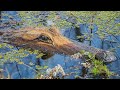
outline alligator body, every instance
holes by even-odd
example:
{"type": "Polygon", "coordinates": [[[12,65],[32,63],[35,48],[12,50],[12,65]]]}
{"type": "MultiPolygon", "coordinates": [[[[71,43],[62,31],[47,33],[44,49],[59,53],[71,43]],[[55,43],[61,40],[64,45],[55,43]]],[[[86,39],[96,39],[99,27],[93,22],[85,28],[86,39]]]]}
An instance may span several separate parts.
{"type": "Polygon", "coordinates": [[[45,53],[49,53],[49,55],[54,55],[56,53],[70,55],[72,55],[80,51],[80,50],[84,50],[92,53],[96,55],[97,58],[104,61],[104,62],[108,62],[115,61],[116,59],[116,58],[112,52],[103,50],[101,49],[95,48],[91,46],[88,46],[82,43],[72,40],[69,39],[63,36],[56,27],[46,28],[47,27],[38,28],[26,27],[28,28],[23,28],[19,30],[7,30],[3,32],[1,30],[0,34],[0,38],[1,42],[5,42],[12,45],[19,47],[26,48],[31,48],[29,49],[34,50],[36,49],[44,52],[45,53]]]}

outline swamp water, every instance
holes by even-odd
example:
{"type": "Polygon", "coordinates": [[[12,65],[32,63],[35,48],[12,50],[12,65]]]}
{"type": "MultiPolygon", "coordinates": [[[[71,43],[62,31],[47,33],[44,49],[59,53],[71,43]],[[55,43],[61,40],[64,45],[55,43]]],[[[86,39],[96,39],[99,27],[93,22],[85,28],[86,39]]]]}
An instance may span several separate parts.
{"type": "MultiPolygon", "coordinates": [[[[4,64],[2,68],[7,71],[7,72],[4,72],[4,75],[8,77],[8,71],[9,73],[11,77],[11,78],[15,79],[26,78],[34,78],[36,74],[36,72],[32,69],[36,69],[35,68],[33,65],[31,69],[29,66],[27,66],[31,61],[33,64],[37,64],[41,66],[48,66],[48,68],[53,68],[59,64],[62,66],[66,74],[70,74],[71,72],[71,75],[64,77],[67,79],[74,79],[76,75],[81,75],[83,74],[82,70],[82,66],[81,63],[84,62],[80,59],[74,59],[70,57],[65,55],[55,54],[55,55],[47,59],[48,60],[39,59],[39,63],[38,64],[37,60],[34,55],[30,55],[22,60],[27,65],[22,65],[22,64],[20,65],[16,63],[12,63],[4,64]]],[[[118,59],[114,62],[107,64],[107,65],[110,70],[111,71],[117,74],[120,74],[120,48],[116,48],[118,46],[118,43],[113,42],[109,42],[109,40],[114,40],[112,41],[120,42],[120,36],[115,36],[117,37],[111,36],[110,36],[106,38],[107,40],[102,41],[95,32],[97,31],[97,26],[93,31],[94,37],[92,37],[91,42],[86,40],[85,40],[81,43],[84,43],[88,45],[95,46],[93,47],[101,48],[105,50],[110,50],[108,49],[115,48],[117,49],[115,51],[115,55],[117,58],[118,59]]],[[[71,39],[76,40],[78,41],[76,37],[77,37],[76,33],[74,29],[75,28],[70,28],[66,30],[63,30],[65,29],[60,30],[63,35],[71,39]]],[[[82,34],[86,33],[90,33],[87,27],[87,25],[80,25],[80,29],[79,29],[82,34]]],[[[117,78],[120,78],[119,76],[112,76],[114,77],[110,77],[115,79],[117,78]]],[[[4,52],[4,50],[0,50],[0,52],[4,52]]],[[[45,71],[44,69],[43,72],[45,71]]]]}

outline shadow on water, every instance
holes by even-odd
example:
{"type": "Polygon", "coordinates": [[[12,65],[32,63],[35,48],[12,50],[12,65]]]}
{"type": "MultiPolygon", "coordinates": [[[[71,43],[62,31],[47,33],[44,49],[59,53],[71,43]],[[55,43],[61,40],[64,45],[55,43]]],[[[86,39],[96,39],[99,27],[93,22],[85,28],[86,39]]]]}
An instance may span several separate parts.
{"type": "MultiPolygon", "coordinates": [[[[60,64],[63,68],[65,72],[65,73],[69,73],[74,72],[73,74],[68,77],[65,78],[69,78],[74,79],[75,77],[73,76],[78,75],[82,75],[83,77],[85,72],[86,74],[86,71],[82,69],[81,63],[83,62],[82,60],[78,59],[74,59],[70,57],[65,55],[55,54],[55,55],[51,57],[46,60],[40,59],[36,59],[34,55],[29,55],[29,57],[24,58],[23,61],[24,61],[26,65],[21,65],[20,65],[16,63],[12,63],[4,64],[4,66],[2,68],[7,71],[8,71],[8,72],[4,72],[4,75],[7,76],[9,72],[9,73],[11,77],[12,78],[16,79],[23,78],[34,78],[34,77],[36,74],[35,70],[34,72],[35,66],[32,66],[32,69],[28,67],[27,65],[31,62],[36,65],[37,64],[41,66],[49,66],[47,67],[51,68],[55,67],[58,64],[60,64]],[[82,72],[83,70],[84,72],[84,73],[82,72]]],[[[82,40],[82,42],[79,38],[79,40],[76,38],[78,35],[83,35],[85,33],[89,33],[89,31],[87,27],[88,26],[84,24],[82,25],[81,23],[80,28],[76,28],[78,29],[73,28],[73,27],[66,30],[62,29],[61,32],[63,35],[71,39],[79,41],[84,43],[89,45],[90,44],[95,47],[100,48],[107,50],[109,49],[116,48],[118,45],[118,43],[110,42],[105,40],[101,40],[95,32],[97,31],[97,28],[95,28],[92,32],[94,35],[95,36],[91,38],[91,42],[87,40],[82,40]]],[[[120,74],[120,48],[117,48],[115,51],[115,52],[117,59],[116,61],[111,63],[107,65],[111,71],[116,72],[114,73],[120,74]]],[[[118,42],[119,39],[120,41],[120,36],[115,37],[111,36],[110,36],[105,39],[109,40],[113,40],[117,42],[118,42]]],[[[120,77],[110,77],[113,78],[120,78],[120,77]]],[[[4,52],[4,50],[3,50],[0,52],[4,52]]],[[[12,12],[9,14],[13,14],[12,12]]],[[[5,17],[3,18],[8,18],[6,17],[5,17]]],[[[16,18],[17,20],[17,17],[16,18]]]]}

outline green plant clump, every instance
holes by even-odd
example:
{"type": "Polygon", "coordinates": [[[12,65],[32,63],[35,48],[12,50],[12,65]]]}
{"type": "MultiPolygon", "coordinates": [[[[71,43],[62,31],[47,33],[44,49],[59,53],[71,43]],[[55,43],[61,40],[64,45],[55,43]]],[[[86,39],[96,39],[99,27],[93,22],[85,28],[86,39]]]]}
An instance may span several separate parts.
{"type": "Polygon", "coordinates": [[[109,70],[107,66],[105,65],[104,64],[102,61],[96,60],[92,60],[93,67],[92,67],[90,72],[91,72],[93,76],[100,76],[108,78],[112,75],[114,74],[109,70]]]}
{"type": "Polygon", "coordinates": [[[93,77],[98,77],[109,78],[112,74],[113,76],[113,72],[111,72],[108,68],[103,62],[104,61],[102,61],[95,59],[95,55],[92,54],[92,53],[84,51],[83,49],[82,51],[80,51],[81,54],[85,56],[87,55],[88,57],[87,56],[87,61],[89,61],[91,65],[90,69],[90,73],[91,73],[93,77]]]}

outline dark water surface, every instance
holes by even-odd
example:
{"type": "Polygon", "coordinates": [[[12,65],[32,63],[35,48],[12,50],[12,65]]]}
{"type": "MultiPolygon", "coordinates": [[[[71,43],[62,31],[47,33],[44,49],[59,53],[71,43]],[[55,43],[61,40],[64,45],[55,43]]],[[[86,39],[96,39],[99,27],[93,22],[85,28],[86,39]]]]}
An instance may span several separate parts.
{"type": "MultiPolygon", "coordinates": [[[[77,75],[81,75],[82,73],[81,68],[82,70],[81,62],[82,64],[82,60],[80,59],[74,59],[70,57],[65,55],[55,54],[55,55],[48,59],[49,60],[44,60],[40,59],[40,63],[39,61],[40,66],[49,66],[47,67],[52,68],[56,66],[58,65],[56,64],[60,64],[63,68],[65,72],[65,73],[69,73],[74,72],[74,74],[68,77],[65,78],[75,79],[74,78],[74,76],[77,75]]],[[[34,77],[36,74],[36,72],[27,66],[23,65],[21,65],[14,63],[10,63],[12,64],[6,64],[2,67],[10,73],[11,77],[12,78],[16,79],[23,78],[34,78],[34,77]]],[[[102,41],[95,32],[97,31],[97,27],[95,25],[95,29],[93,31],[94,37],[92,37],[92,41],[91,42],[89,41],[84,40],[83,43],[90,45],[95,47],[105,49],[103,50],[108,50],[112,48],[116,48],[119,44],[120,43],[114,43],[107,41],[102,41]]],[[[114,73],[120,74],[120,48],[118,48],[115,50],[115,54],[117,58],[117,60],[116,61],[109,64],[107,64],[107,65],[110,70],[111,71],[116,72],[114,73]]],[[[76,36],[77,36],[75,32],[74,28],[70,28],[66,30],[64,29],[60,30],[63,35],[71,39],[76,40],[77,40],[76,36]]],[[[30,56],[23,59],[23,61],[27,64],[29,64],[31,62],[35,64],[36,64],[36,59],[34,55],[30,55],[30,56]]],[[[85,25],[80,25],[80,30],[82,34],[87,33],[91,32],[90,31],[87,27],[87,25],[83,24],[85,25]]],[[[117,42],[120,42],[120,36],[115,36],[117,37],[111,36],[110,36],[105,39],[109,40],[113,40],[117,42]]],[[[20,20],[19,18],[15,16],[15,12],[10,12],[8,13],[12,15],[16,17],[13,19],[20,20]]],[[[119,76],[114,76],[116,77],[110,77],[113,78],[120,78],[119,76]]],[[[5,76],[7,76],[7,72],[4,72],[5,76]]],[[[7,17],[3,17],[6,19],[7,19],[7,17]]],[[[2,52],[5,50],[0,50],[2,52]]],[[[1,30],[3,29],[1,28],[0,28],[1,30]]],[[[35,68],[34,65],[33,68],[35,68]]]]}

